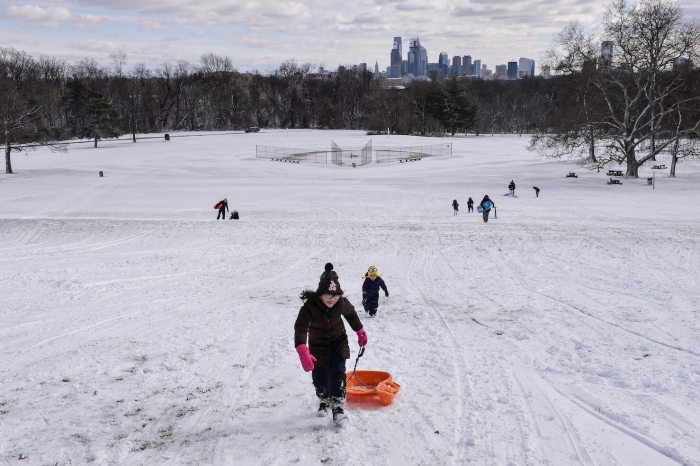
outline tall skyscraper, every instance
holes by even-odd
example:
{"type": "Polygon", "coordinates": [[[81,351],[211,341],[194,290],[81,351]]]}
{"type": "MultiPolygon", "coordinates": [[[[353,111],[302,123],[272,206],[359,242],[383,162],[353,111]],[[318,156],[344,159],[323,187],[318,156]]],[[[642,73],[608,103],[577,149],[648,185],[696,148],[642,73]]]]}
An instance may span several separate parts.
{"type": "Polygon", "coordinates": [[[454,56],[452,62],[451,75],[454,76],[458,76],[462,74],[462,64],[461,57],[459,56],[454,56]]]}
{"type": "Polygon", "coordinates": [[[449,71],[449,60],[448,56],[446,52],[440,52],[439,57],[438,64],[441,71],[444,75],[447,75],[449,71]]]}
{"type": "Polygon", "coordinates": [[[402,46],[401,37],[394,37],[393,47],[391,52],[390,59],[389,77],[394,78],[398,78],[403,74],[402,67],[402,46]]]}
{"type": "Polygon", "coordinates": [[[468,76],[473,74],[472,58],[470,55],[467,55],[463,57],[462,64],[462,71],[461,75],[468,76]]]}
{"type": "Polygon", "coordinates": [[[473,75],[477,76],[481,76],[481,60],[479,59],[477,59],[473,61],[473,75]]]}
{"type": "Polygon", "coordinates": [[[530,77],[534,76],[535,65],[535,61],[532,59],[521,57],[518,63],[518,77],[521,78],[526,76],[530,76],[530,77]]]}
{"type": "Polygon", "coordinates": [[[419,37],[410,41],[408,56],[408,73],[412,74],[415,76],[425,76],[427,73],[427,50],[420,45],[419,37]]]}
{"type": "Polygon", "coordinates": [[[507,79],[511,80],[516,79],[517,79],[518,75],[518,63],[513,61],[514,62],[508,62],[507,65],[507,79]]]}
{"type": "Polygon", "coordinates": [[[506,65],[496,65],[495,68],[495,79],[506,79],[507,73],[507,69],[506,65]]]}
{"type": "Polygon", "coordinates": [[[601,51],[599,65],[599,69],[608,69],[612,66],[613,54],[613,41],[603,41],[601,45],[601,51]]]}

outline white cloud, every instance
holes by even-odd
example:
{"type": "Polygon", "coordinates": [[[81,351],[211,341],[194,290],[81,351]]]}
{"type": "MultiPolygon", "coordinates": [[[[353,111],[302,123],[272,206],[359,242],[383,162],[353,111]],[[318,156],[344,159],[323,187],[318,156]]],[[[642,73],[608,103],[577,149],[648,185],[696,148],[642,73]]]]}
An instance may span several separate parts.
{"type": "MultiPolygon", "coordinates": [[[[275,69],[283,59],[289,58],[332,66],[378,60],[382,70],[387,64],[394,35],[404,38],[404,58],[409,39],[418,36],[428,51],[430,62],[437,61],[438,52],[446,52],[449,56],[469,54],[492,67],[515,57],[526,56],[537,59],[569,21],[578,21],[590,28],[596,27],[607,0],[526,0],[514,3],[510,0],[357,0],[350,3],[333,0],[207,0],[46,0],[44,4],[21,5],[17,3],[0,10],[0,30],[9,24],[16,40],[8,46],[33,42],[35,33],[23,25],[52,26],[60,25],[81,26],[101,21],[119,27],[91,29],[93,42],[82,45],[72,32],[58,27],[55,33],[42,32],[47,49],[58,49],[62,42],[68,53],[94,53],[98,59],[100,40],[110,51],[130,43],[157,44],[157,47],[139,48],[140,60],[150,64],[179,59],[197,62],[202,53],[212,51],[230,56],[240,69],[260,68],[275,69]],[[263,60],[271,60],[264,67],[263,60]]],[[[685,13],[698,11],[693,0],[678,0],[685,13]]]]}
{"type": "Polygon", "coordinates": [[[38,26],[49,27],[54,27],[63,24],[69,23],[76,27],[85,27],[94,26],[104,21],[100,16],[89,14],[77,14],[65,7],[45,7],[37,5],[25,4],[27,5],[11,5],[2,11],[2,17],[38,26]]]}

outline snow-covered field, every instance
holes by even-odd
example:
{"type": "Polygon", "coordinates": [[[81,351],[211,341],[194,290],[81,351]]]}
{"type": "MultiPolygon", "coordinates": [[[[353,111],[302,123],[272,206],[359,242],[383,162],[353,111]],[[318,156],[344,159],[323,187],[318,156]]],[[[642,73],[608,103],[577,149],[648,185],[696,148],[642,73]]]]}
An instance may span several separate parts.
{"type": "MultiPolygon", "coordinates": [[[[66,154],[42,150],[13,157],[14,175],[0,175],[0,464],[112,464],[597,465],[700,464],[700,207],[700,161],[679,165],[677,180],[657,172],[655,191],[641,178],[610,187],[605,176],[564,161],[545,160],[526,150],[527,138],[486,136],[435,140],[397,136],[372,138],[374,147],[453,142],[453,157],[353,168],[289,164],[255,159],[255,144],[296,146],[360,148],[371,138],[358,131],[265,131],[255,134],[208,135],[131,143],[128,139],[72,146],[66,154]],[[315,286],[327,260],[333,263],[349,299],[357,306],[370,340],[357,368],[389,371],[403,388],[393,405],[378,410],[349,405],[350,424],[339,431],[314,414],[317,406],[309,374],[303,372],[293,346],[293,324],[300,306],[299,291],[315,286]],[[362,275],[370,264],[378,265],[392,295],[381,299],[378,318],[368,319],[360,307],[362,275]],[[465,213],[468,195],[478,203],[485,193],[495,199],[498,217],[484,224],[479,215],[465,213]],[[214,203],[226,196],[241,220],[215,222],[214,203]],[[517,198],[504,197],[509,180],[515,179],[517,198]],[[460,201],[460,216],[452,216],[451,201],[460,201]],[[564,178],[567,171],[577,171],[579,178],[564,178]],[[543,189],[536,199],[532,186],[543,189]]],[[[351,338],[351,369],[357,352],[356,338],[351,338]]]]}

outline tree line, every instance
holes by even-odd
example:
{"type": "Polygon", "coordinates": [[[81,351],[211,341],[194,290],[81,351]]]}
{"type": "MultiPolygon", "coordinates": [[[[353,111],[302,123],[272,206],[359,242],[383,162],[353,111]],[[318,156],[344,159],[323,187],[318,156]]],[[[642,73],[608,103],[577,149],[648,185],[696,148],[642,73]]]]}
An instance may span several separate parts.
{"type": "Polygon", "coordinates": [[[530,133],[544,130],[552,123],[550,106],[558,86],[558,79],[531,78],[515,81],[494,81],[443,79],[436,75],[432,81],[415,81],[405,87],[390,87],[370,73],[343,69],[328,75],[314,74],[312,65],[287,61],[271,74],[245,73],[234,70],[228,57],[211,54],[203,55],[199,63],[165,63],[152,69],[140,64],[124,73],[120,63],[105,68],[89,58],[72,65],[52,57],[35,58],[21,51],[0,47],[0,107],[6,153],[6,172],[11,173],[10,151],[23,149],[29,144],[54,142],[74,138],[102,139],[121,135],[186,130],[232,130],[255,126],[266,128],[363,129],[376,133],[435,135],[465,133],[530,133]]]}
{"type": "Polygon", "coordinates": [[[598,168],[610,163],[626,163],[628,176],[637,176],[638,167],[664,150],[674,152],[673,175],[677,159],[698,154],[694,142],[698,134],[700,83],[699,71],[693,65],[700,36],[696,25],[684,23],[677,7],[665,0],[645,0],[631,7],[622,0],[612,0],[604,24],[604,34],[615,42],[615,62],[602,64],[599,60],[600,38],[586,35],[578,25],[570,25],[558,38],[550,54],[550,64],[559,74],[550,78],[532,77],[510,81],[432,77],[432,81],[414,81],[404,87],[391,87],[370,73],[341,68],[334,74],[316,75],[313,65],[288,60],[270,74],[236,71],[228,57],[207,53],[196,64],[167,62],[152,69],[140,64],[124,72],[125,55],[114,55],[112,66],[102,66],[89,58],[73,64],[48,56],[34,57],[15,49],[0,48],[0,126],[4,134],[6,173],[12,173],[11,152],[37,144],[51,144],[73,138],[101,139],[126,134],[147,133],[186,130],[233,130],[249,127],[286,128],[363,129],[376,133],[435,135],[464,133],[532,135],[531,148],[545,155],[557,157],[571,156],[598,168]]]}

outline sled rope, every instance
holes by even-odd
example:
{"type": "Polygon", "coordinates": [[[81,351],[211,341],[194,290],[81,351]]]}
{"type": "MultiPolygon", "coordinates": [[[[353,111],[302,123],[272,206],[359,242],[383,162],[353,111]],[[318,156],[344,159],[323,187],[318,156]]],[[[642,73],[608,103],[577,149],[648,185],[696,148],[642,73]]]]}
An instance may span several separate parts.
{"type": "Polygon", "coordinates": [[[355,377],[356,370],[358,362],[359,362],[359,358],[362,357],[365,351],[365,346],[361,347],[356,358],[353,371],[350,377],[351,379],[355,377]]]}

